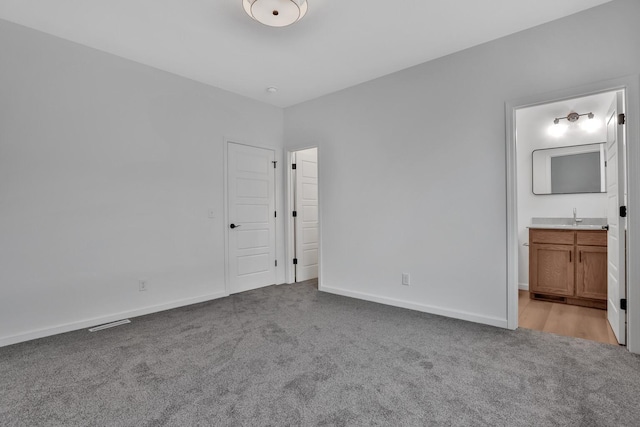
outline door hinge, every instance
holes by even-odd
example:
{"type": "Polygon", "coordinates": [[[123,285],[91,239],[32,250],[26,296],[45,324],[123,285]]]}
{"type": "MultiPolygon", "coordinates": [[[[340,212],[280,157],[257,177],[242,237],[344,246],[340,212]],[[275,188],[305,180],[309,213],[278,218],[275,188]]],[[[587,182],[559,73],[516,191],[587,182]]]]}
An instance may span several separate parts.
{"type": "Polygon", "coordinates": [[[297,169],[297,166],[294,162],[292,165],[292,169],[295,169],[293,170],[297,169]]]}
{"type": "Polygon", "coordinates": [[[277,217],[277,211],[274,211],[274,217],[277,217]]]}
{"type": "Polygon", "coordinates": [[[297,211],[293,211],[292,214],[293,217],[297,217],[297,211]]]}
{"type": "Polygon", "coordinates": [[[626,122],[626,115],[623,113],[622,113],[618,115],[618,124],[620,125],[624,125],[626,122]]]}
{"type": "Polygon", "coordinates": [[[627,310],[627,299],[625,298],[620,300],[620,309],[623,310],[627,310]]]}
{"type": "Polygon", "coordinates": [[[293,259],[293,264],[296,265],[298,264],[298,259],[296,258],[293,259]]]}
{"type": "Polygon", "coordinates": [[[275,267],[277,267],[278,263],[276,259],[275,262],[275,267]]]}
{"type": "Polygon", "coordinates": [[[605,161],[604,164],[605,167],[607,167],[607,161],[605,161]]]}
{"type": "Polygon", "coordinates": [[[626,217],[627,215],[627,210],[626,206],[620,206],[620,217],[626,217]]]}
{"type": "Polygon", "coordinates": [[[272,161],[274,169],[275,167],[276,169],[277,163],[277,161],[272,161]]]}

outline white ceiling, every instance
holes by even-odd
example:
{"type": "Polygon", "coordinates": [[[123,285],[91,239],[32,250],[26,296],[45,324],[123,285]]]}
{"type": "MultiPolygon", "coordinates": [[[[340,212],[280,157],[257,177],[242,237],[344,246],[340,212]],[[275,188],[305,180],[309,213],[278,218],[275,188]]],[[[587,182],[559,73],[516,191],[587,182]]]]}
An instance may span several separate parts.
{"type": "Polygon", "coordinates": [[[415,65],[605,3],[611,0],[359,0],[309,0],[309,12],[299,23],[285,28],[266,27],[252,20],[244,13],[241,0],[0,0],[0,18],[29,27],[277,106],[286,107],[415,65]],[[266,92],[268,85],[280,89],[274,95],[266,92]]]}

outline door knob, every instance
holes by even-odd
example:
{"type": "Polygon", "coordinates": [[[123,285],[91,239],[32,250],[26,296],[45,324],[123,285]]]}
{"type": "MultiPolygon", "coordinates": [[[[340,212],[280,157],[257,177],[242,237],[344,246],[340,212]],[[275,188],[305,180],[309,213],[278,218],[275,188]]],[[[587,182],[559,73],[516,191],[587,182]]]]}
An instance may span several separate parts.
{"type": "Polygon", "coordinates": [[[240,225],[230,224],[230,228],[233,229],[239,227],[240,227],[240,225]]]}

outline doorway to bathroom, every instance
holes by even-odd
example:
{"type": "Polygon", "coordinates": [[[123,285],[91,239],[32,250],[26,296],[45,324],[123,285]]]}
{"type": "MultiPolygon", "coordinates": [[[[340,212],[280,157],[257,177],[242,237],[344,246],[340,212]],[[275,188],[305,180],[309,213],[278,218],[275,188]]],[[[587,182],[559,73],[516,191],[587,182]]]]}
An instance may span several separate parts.
{"type": "Polygon", "coordinates": [[[320,239],[318,173],[318,147],[311,147],[288,152],[288,160],[287,201],[289,206],[287,223],[288,235],[287,249],[289,262],[287,266],[287,278],[289,283],[303,283],[318,286],[320,259],[320,239]]]}
{"type": "Polygon", "coordinates": [[[626,87],[595,91],[579,96],[554,98],[513,108],[513,158],[512,170],[514,199],[510,205],[511,230],[516,231],[510,254],[514,258],[509,266],[515,265],[517,292],[516,326],[613,344],[627,344],[626,280],[627,234],[626,207],[628,203],[627,178],[626,87]]]}

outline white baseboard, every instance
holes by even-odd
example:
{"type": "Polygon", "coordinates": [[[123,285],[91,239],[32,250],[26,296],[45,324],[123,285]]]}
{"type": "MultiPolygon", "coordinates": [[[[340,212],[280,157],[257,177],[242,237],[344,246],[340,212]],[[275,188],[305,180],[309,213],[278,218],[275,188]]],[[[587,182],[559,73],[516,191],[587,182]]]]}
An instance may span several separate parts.
{"type": "Polygon", "coordinates": [[[529,289],[529,284],[527,283],[519,283],[518,285],[518,289],[528,291],[529,289]]]}
{"type": "Polygon", "coordinates": [[[508,325],[507,319],[486,316],[455,310],[421,304],[363,293],[331,287],[323,286],[318,289],[324,292],[364,300],[383,304],[448,317],[498,327],[507,329],[508,325]]]}
{"type": "Polygon", "coordinates": [[[0,338],[0,347],[6,346],[35,339],[91,327],[127,318],[131,318],[153,313],[212,300],[228,296],[227,292],[218,292],[197,297],[182,299],[158,305],[146,307],[129,311],[116,313],[109,315],[64,324],[52,327],[44,328],[14,335],[0,338]]]}

